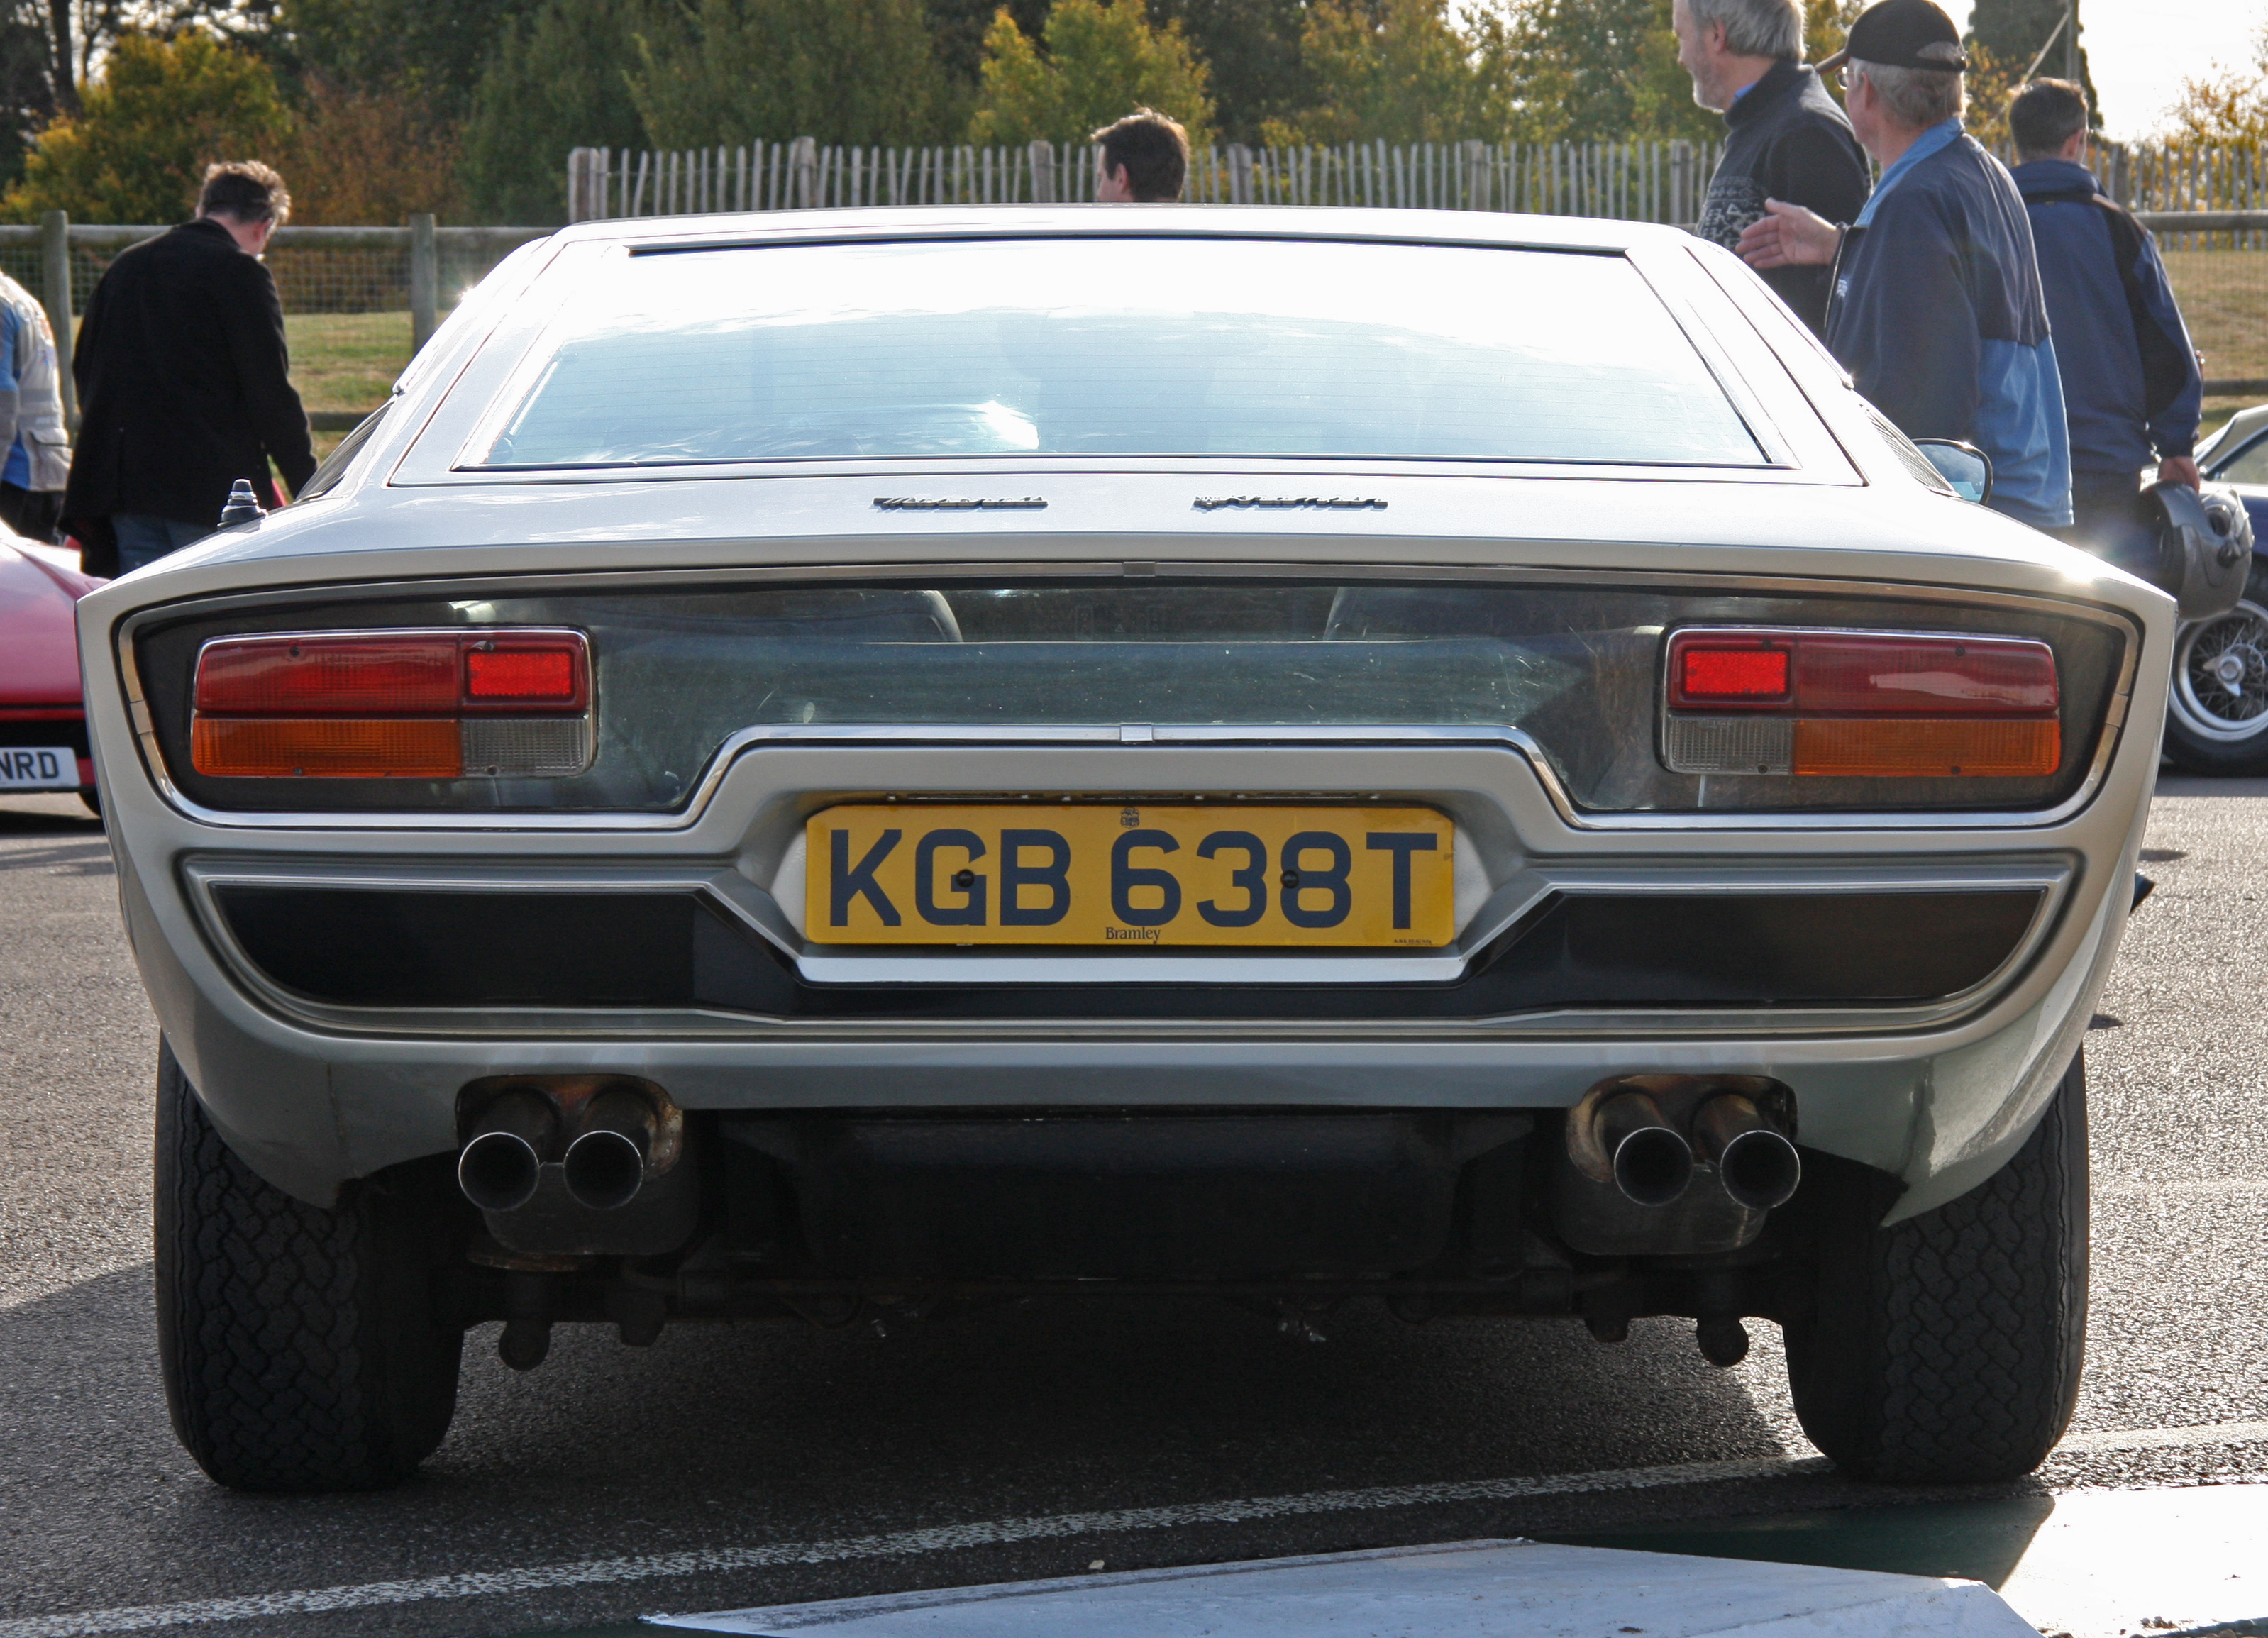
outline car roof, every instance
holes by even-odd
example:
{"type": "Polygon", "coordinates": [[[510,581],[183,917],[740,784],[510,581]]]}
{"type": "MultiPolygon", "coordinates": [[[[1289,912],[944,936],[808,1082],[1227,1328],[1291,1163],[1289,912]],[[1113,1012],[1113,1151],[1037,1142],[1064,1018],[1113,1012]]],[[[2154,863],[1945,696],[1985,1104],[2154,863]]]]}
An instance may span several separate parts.
{"type": "Polygon", "coordinates": [[[2239,410],[2205,442],[2203,450],[2209,464],[2213,458],[2234,454],[2264,430],[2268,430],[2268,403],[2239,410]]]}
{"type": "Polygon", "coordinates": [[[1668,225],[1605,219],[1484,211],[1343,207],[1082,204],[1055,205],[948,205],[754,212],[589,221],[561,230],[554,241],[677,248],[698,245],[756,244],[797,239],[897,237],[966,239],[1043,232],[1101,236],[1356,238],[1390,242],[1474,244],[1614,253],[1647,243],[1691,242],[1683,230],[1668,225]]]}

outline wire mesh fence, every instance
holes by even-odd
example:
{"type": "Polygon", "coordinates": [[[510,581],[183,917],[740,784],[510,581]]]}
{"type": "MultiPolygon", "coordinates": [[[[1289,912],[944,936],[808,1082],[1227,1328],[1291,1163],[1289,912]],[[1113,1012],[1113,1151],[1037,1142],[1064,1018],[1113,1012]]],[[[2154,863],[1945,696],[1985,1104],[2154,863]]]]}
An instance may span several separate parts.
{"type": "MultiPolygon", "coordinates": [[[[276,232],[263,259],[274,276],[287,314],[357,314],[413,310],[418,281],[416,235],[412,228],[286,228],[276,232]]],[[[440,228],[431,229],[430,259],[436,309],[444,314],[512,248],[550,232],[543,228],[440,228]]],[[[70,225],[65,231],[71,310],[80,315],[103,272],[123,249],[167,231],[166,226],[70,225]]],[[[42,227],[0,227],[0,269],[32,291],[49,295],[48,246],[42,227]]]]}
{"type": "MultiPolygon", "coordinates": [[[[1469,143],[1280,150],[1212,148],[1193,156],[1190,196],[1207,201],[1513,210],[1677,223],[1690,219],[1718,156],[1710,146],[1686,144],[1494,144],[1469,143]]],[[[825,149],[805,140],[673,155],[580,149],[570,176],[581,215],[659,215],[811,204],[836,206],[1092,198],[1096,149],[1036,144],[1024,149],[825,149]]],[[[296,367],[310,379],[309,406],[331,423],[375,402],[429,329],[511,250],[548,231],[536,228],[284,228],[266,254],[287,314],[296,367]]],[[[2268,174],[2260,151],[2200,148],[2112,151],[2097,166],[2157,232],[2172,281],[2217,396],[2268,396],[2268,174]]],[[[0,226],[0,269],[44,299],[51,314],[80,314],[101,274],[125,247],[165,231],[162,226],[66,225],[58,243],[51,227],[0,226]]]]}

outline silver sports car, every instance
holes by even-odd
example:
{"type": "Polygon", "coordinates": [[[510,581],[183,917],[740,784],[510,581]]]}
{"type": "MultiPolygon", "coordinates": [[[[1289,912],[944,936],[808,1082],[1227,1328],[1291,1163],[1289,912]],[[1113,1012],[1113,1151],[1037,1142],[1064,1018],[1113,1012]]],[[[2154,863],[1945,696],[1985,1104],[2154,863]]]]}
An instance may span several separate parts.
{"type": "Polygon", "coordinates": [[[1740,1359],[1751,1318],[1780,1325],[1804,1427],[1849,1472],[1886,1479],[1978,1479],[2030,1469],[2061,1435],[2080,1371],[2088,1233],[2082,1034],[2124,924],[2166,705],[2174,606],[2165,595],[1989,511],[1981,459],[1903,439],[1736,260],[1673,231],[1618,223],[1406,212],[1072,207],[818,213],[586,225],[519,252],[474,293],[288,511],[239,524],[79,605],[87,702],[133,944],[162,1025],[156,1252],[164,1375],[180,1436],[220,1482],[276,1491],[388,1483],[443,1438],[467,1328],[497,1320],[505,1360],[535,1366],[556,1323],[608,1323],[635,1346],[673,1322],[762,1318],[830,1325],[1046,1293],[1214,1293],[1278,1309],[1289,1325],[1366,1298],[1401,1316],[1576,1321],[1611,1343],[1639,1316],[1688,1316],[1710,1361],[1740,1359]]]}

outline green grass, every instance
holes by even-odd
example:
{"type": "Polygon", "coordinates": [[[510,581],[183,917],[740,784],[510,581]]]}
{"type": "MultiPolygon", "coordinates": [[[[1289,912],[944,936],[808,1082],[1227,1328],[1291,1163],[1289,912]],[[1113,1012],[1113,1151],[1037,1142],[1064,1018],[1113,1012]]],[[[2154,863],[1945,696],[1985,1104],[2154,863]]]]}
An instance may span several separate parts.
{"type": "Polygon", "coordinates": [[[370,314],[287,315],[285,321],[293,380],[309,411],[357,411],[373,409],[384,401],[394,381],[410,358],[410,319],[407,312],[370,314]]]}

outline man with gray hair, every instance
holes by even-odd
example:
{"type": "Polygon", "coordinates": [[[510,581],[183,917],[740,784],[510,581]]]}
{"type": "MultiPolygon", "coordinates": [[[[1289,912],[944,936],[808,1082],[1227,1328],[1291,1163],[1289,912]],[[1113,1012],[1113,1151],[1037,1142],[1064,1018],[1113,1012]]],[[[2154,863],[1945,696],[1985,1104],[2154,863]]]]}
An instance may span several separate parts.
{"type": "MultiPolygon", "coordinates": [[[[1793,202],[1832,220],[1846,220],[1862,207],[1872,182],[1868,165],[1846,118],[1813,69],[1803,64],[1803,23],[1797,0],[1673,0],[1672,18],[1680,63],[1691,76],[1697,104],[1723,115],[1727,128],[1725,146],[1700,214],[1699,236],[1736,251],[1742,231],[1764,215],[1767,198],[1793,202]]],[[[1830,291],[1830,269],[1791,264],[1764,272],[1765,281],[1808,325],[1822,336],[1830,291]]]]}
{"type": "Polygon", "coordinates": [[[1849,114],[1859,142],[1883,168],[1881,181],[1854,221],[1842,226],[1794,203],[1775,200],[1742,237],[1740,254],[1760,270],[1799,264],[1834,269],[1826,342],[1862,394],[1911,438],[1960,440],[1979,446],[1994,464],[1993,508],[2039,528],[2064,528],[2073,521],[2066,414],[2029,217],[2008,171],[1962,130],[1964,52],[1957,28],[1933,0],[1879,0],[1852,23],[1846,50],[1822,68],[1842,68],[1849,114]]]}

